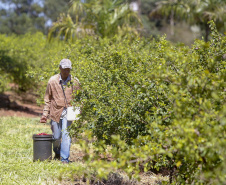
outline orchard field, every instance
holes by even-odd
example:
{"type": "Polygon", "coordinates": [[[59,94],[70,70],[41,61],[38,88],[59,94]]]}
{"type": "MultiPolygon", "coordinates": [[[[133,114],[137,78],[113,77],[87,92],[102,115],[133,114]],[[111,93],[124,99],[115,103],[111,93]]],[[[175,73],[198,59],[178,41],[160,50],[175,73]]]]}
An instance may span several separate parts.
{"type": "MultiPolygon", "coordinates": [[[[23,168],[23,163],[34,165],[34,171],[30,168],[34,176],[23,177],[19,174],[13,173],[23,180],[17,182],[28,182],[32,179],[41,184],[39,180],[43,178],[43,173],[49,173],[49,177],[56,176],[62,178],[62,174],[70,174],[73,180],[76,176],[91,179],[106,179],[111,172],[121,171],[131,178],[138,180],[141,173],[161,172],[164,168],[168,173],[167,179],[161,178],[161,184],[225,184],[226,180],[226,79],[226,36],[218,33],[213,22],[211,22],[211,41],[195,40],[193,45],[189,47],[181,43],[173,44],[166,40],[164,36],[157,39],[151,38],[140,38],[131,34],[123,38],[115,37],[110,39],[93,37],[86,37],[72,42],[54,41],[47,43],[45,36],[40,33],[21,36],[10,36],[0,35],[0,75],[0,91],[5,92],[11,83],[17,84],[18,90],[23,91],[31,90],[37,94],[37,103],[42,104],[46,85],[49,77],[57,73],[59,62],[62,58],[69,58],[73,63],[72,75],[76,76],[82,85],[82,90],[75,92],[74,106],[82,106],[82,113],[79,120],[70,128],[71,134],[84,155],[82,165],[75,163],[65,166],[60,166],[61,170],[57,168],[58,163],[47,163],[33,164],[31,159],[23,161],[26,149],[31,153],[31,144],[22,143],[15,134],[11,139],[13,149],[16,142],[23,144],[21,152],[16,157],[20,162],[16,163],[16,168],[23,168]]],[[[13,127],[19,126],[22,134],[19,139],[30,137],[30,133],[37,129],[16,119],[5,122],[5,118],[1,118],[7,127],[13,123],[13,127]]],[[[1,147],[6,154],[10,150],[13,159],[16,154],[9,144],[5,145],[5,140],[1,139],[1,147]]],[[[12,168],[4,152],[1,156],[1,162],[4,167],[2,172],[12,168]]],[[[19,130],[4,131],[5,127],[1,126],[1,135],[5,137],[19,130]]],[[[5,175],[7,179],[1,182],[10,182],[11,176],[5,175]]],[[[46,184],[50,183],[47,178],[46,184]]]]}

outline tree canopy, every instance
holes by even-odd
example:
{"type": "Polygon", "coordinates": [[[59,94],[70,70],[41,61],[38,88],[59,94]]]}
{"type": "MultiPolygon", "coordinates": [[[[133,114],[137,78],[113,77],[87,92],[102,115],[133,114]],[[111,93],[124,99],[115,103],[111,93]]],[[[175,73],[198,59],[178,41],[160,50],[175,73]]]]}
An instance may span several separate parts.
{"type": "Polygon", "coordinates": [[[169,18],[170,18],[171,25],[173,28],[174,23],[174,19],[179,20],[179,21],[184,20],[188,22],[189,24],[194,25],[199,25],[204,31],[205,29],[205,39],[207,42],[210,30],[208,23],[208,22],[212,20],[215,21],[216,25],[219,30],[222,30],[226,28],[225,21],[226,23],[226,1],[222,0],[189,0],[191,1],[183,0],[164,0],[157,3],[157,8],[152,11],[151,16],[158,14],[165,16],[169,18]]]}
{"type": "Polygon", "coordinates": [[[88,34],[94,34],[98,35],[102,37],[110,36],[114,35],[118,33],[122,30],[126,33],[131,32],[135,33],[136,31],[135,27],[136,27],[142,24],[138,16],[138,14],[131,9],[128,3],[125,3],[121,0],[117,0],[113,1],[109,0],[101,0],[97,1],[93,0],[82,2],[79,0],[72,0],[70,3],[70,8],[68,14],[61,14],[61,15],[57,22],[53,23],[53,25],[50,30],[49,35],[50,39],[56,32],[58,39],[61,35],[65,40],[72,39],[81,35],[88,34]]]}
{"type": "Polygon", "coordinates": [[[14,33],[18,35],[23,34],[27,32],[44,31],[45,27],[45,19],[43,15],[42,16],[43,8],[39,3],[38,3],[33,0],[1,0],[2,4],[0,15],[0,33],[8,33],[6,34],[14,33]]]}
{"type": "MultiPolygon", "coordinates": [[[[226,0],[193,0],[189,1],[183,0],[135,0],[114,0],[116,1],[108,0],[36,0],[0,0],[0,33],[7,34],[7,35],[12,34],[20,35],[29,32],[33,32],[42,31],[46,36],[49,32],[49,36],[57,36],[63,39],[70,39],[73,37],[89,34],[95,34],[102,37],[111,36],[115,34],[126,34],[130,32],[137,33],[149,37],[150,35],[155,36],[164,34],[170,24],[171,26],[171,32],[167,35],[175,35],[172,37],[177,37],[176,35],[177,31],[184,35],[189,34],[184,31],[191,32],[190,27],[194,25],[200,29],[199,33],[200,37],[205,31],[205,37],[207,41],[209,33],[208,21],[213,20],[216,24],[217,29],[222,33],[226,28],[226,4],[226,0]],[[130,9],[131,3],[138,5],[138,11],[135,12],[130,9]],[[178,27],[184,19],[186,22],[186,27],[178,27]],[[175,24],[178,28],[175,29],[175,24]],[[142,29],[140,26],[142,22],[142,29]]],[[[191,33],[187,37],[192,37],[191,33]]],[[[192,43],[194,38],[190,38],[192,43]]],[[[174,41],[178,41],[178,39],[174,39],[174,41]]]]}
{"type": "Polygon", "coordinates": [[[50,25],[55,21],[56,21],[58,16],[62,13],[68,11],[68,4],[70,0],[39,0],[41,1],[35,0],[0,0],[0,33],[4,33],[9,34],[13,33],[18,35],[27,33],[28,32],[33,32],[40,31],[47,34],[47,30],[50,25]]]}

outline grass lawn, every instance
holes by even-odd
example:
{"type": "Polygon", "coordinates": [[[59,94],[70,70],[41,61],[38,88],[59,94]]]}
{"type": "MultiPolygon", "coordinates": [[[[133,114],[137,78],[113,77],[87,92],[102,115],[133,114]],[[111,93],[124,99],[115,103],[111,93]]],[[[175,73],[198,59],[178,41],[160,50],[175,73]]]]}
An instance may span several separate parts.
{"type": "MultiPolygon", "coordinates": [[[[69,178],[65,176],[65,179],[62,179],[62,171],[69,166],[62,165],[60,161],[55,161],[33,162],[33,142],[32,135],[43,132],[51,134],[51,130],[49,125],[44,125],[39,123],[39,119],[35,118],[28,118],[6,117],[1,117],[0,120],[1,121],[0,128],[0,166],[0,184],[5,184],[9,185],[14,184],[24,184],[28,185],[35,184],[35,185],[42,184],[71,184],[66,182],[68,182],[69,178]],[[61,179],[61,181],[58,180],[61,179]]],[[[74,166],[79,163],[73,163],[74,166]]]]}

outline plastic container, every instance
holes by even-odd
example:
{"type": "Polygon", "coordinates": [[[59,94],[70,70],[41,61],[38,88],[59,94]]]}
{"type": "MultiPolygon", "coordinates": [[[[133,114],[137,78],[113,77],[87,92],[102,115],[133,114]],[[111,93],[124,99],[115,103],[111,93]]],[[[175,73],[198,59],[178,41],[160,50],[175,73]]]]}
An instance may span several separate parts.
{"type": "Polygon", "coordinates": [[[33,137],[33,161],[37,161],[38,160],[42,161],[47,160],[52,160],[52,149],[53,135],[49,134],[45,135],[34,134],[33,137]]]}

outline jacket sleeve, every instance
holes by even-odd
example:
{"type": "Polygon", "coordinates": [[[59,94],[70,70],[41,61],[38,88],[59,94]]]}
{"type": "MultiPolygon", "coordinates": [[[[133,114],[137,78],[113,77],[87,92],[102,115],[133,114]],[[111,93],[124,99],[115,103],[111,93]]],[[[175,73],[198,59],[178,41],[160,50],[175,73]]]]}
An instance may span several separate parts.
{"type": "Polygon", "coordinates": [[[43,111],[43,115],[47,117],[49,116],[50,108],[52,96],[52,92],[50,83],[48,81],[48,83],[45,94],[44,99],[45,104],[44,107],[43,111]]]}

